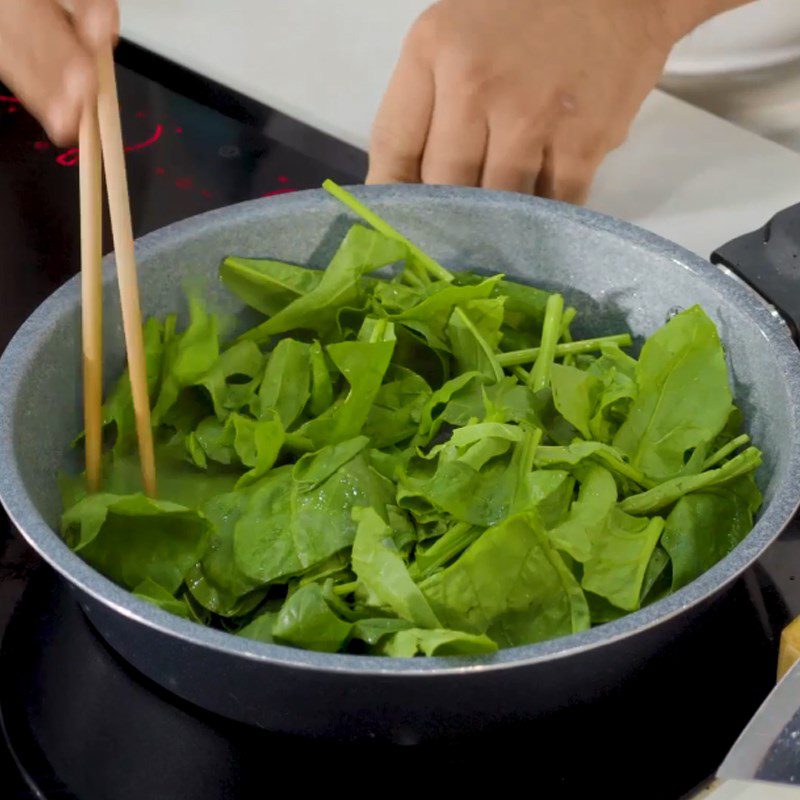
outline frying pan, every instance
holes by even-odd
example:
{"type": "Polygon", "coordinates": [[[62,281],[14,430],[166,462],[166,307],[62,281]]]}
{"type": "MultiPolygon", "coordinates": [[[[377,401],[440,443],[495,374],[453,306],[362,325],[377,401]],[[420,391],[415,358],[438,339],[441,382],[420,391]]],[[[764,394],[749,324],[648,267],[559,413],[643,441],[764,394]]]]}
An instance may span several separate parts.
{"type": "MultiPolygon", "coordinates": [[[[751,534],[721,562],[677,593],[621,619],[578,634],[477,658],[402,659],[309,652],[240,638],[175,617],[139,599],[104,578],[71,552],[56,533],[60,509],[56,480],[74,435],[81,429],[80,296],[77,278],[67,283],[39,307],[17,333],[0,360],[0,499],[23,536],[74,588],[84,610],[105,640],[134,667],[178,696],[219,714],[271,730],[355,740],[426,741],[556,713],[559,709],[613,691],[658,652],[680,638],[784,529],[800,503],[800,356],[787,327],[773,307],[738,278],[671,243],[628,224],[580,208],[506,193],[431,187],[369,187],[354,193],[447,266],[498,273],[562,292],[580,311],[575,333],[583,337],[627,328],[639,339],[650,335],[676,310],[699,302],[716,323],[727,350],[735,399],[745,413],[751,435],[766,457],[758,475],[765,503],[751,534]]],[[[324,192],[312,191],[246,203],[203,215],[150,234],[137,243],[142,305],[147,314],[165,314],[182,307],[185,281],[207,276],[211,302],[246,323],[246,313],[215,279],[219,263],[227,255],[274,258],[321,267],[326,264],[351,219],[324,192]]],[[[124,367],[124,349],[113,257],[104,261],[105,375],[115,377],[124,367]]]]}

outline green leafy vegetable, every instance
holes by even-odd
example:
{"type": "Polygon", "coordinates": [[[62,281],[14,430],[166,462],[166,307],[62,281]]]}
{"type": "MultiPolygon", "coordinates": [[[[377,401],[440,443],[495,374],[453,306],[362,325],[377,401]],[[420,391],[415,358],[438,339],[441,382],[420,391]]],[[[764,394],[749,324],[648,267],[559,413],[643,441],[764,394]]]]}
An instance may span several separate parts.
{"type": "Polygon", "coordinates": [[[585,589],[603,597],[619,608],[631,611],[639,607],[643,583],[650,559],[663,530],[664,520],[658,517],[650,519],[629,516],[618,508],[614,508],[605,520],[605,524],[593,543],[590,558],[585,562],[582,584],[585,589]]]}
{"type": "Polygon", "coordinates": [[[599,465],[590,465],[576,473],[580,482],[579,495],[572,504],[567,519],[549,530],[550,539],[557,548],[567,553],[579,562],[585,562],[590,558],[593,548],[605,527],[607,518],[615,508],[617,501],[617,488],[613,477],[609,471],[599,465]]]}
{"type": "Polygon", "coordinates": [[[220,276],[226,287],[248,305],[268,316],[273,316],[299,297],[306,295],[317,287],[323,275],[321,271],[301,267],[277,261],[230,257],[224,260],[220,270],[220,276]]]}
{"type": "Polygon", "coordinates": [[[460,631],[438,630],[427,630],[412,628],[392,634],[380,643],[377,652],[386,656],[406,658],[417,655],[434,656],[466,656],[490,654],[498,649],[497,645],[489,636],[468,634],[460,631]]]}
{"type": "Polygon", "coordinates": [[[678,502],[667,518],[663,539],[663,545],[672,562],[672,587],[677,589],[695,579],[731,551],[744,537],[752,527],[754,514],[760,505],[761,497],[750,474],[722,487],[687,495],[678,502]]]}
{"type": "Polygon", "coordinates": [[[762,503],[755,479],[762,458],[732,400],[723,347],[713,323],[698,306],[677,315],[647,340],[638,359],[623,350],[633,344],[629,332],[598,331],[596,337],[574,341],[572,330],[577,311],[552,293],[498,276],[448,270],[348,192],[329,182],[325,188],[369,226],[353,224],[324,271],[276,260],[231,256],[220,267],[223,284],[262,319],[230,340],[217,314],[192,294],[187,326],[179,327],[177,315],[145,322],[144,340],[160,499],[143,497],[128,373],[115,383],[102,410],[106,439],[101,493],[89,494],[84,475],[60,476],[63,539],[91,565],[141,598],[171,613],[257,641],[324,651],[395,657],[485,656],[501,648],[538,642],[607,623],[680,589],[717,563],[745,538],[762,503]]]}
{"type": "Polygon", "coordinates": [[[62,516],[62,532],[68,543],[90,564],[113,580],[132,590],[148,578],[171,593],[177,591],[183,581],[184,576],[202,555],[208,542],[210,527],[207,521],[197,512],[170,502],[154,500],[140,495],[121,496],[108,494],[95,494],[84,498],[62,516]]]}
{"type": "Polygon", "coordinates": [[[291,466],[275,469],[255,486],[235,529],[234,546],[236,561],[240,569],[252,579],[263,584],[297,575],[313,567],[340,550],[352,546],[356,528],[351,512],[354,507],[372,507],[385,514],[387,506],[392,505],[394,498],[391,484],[370,467],[362,451],[331,470],[329,475],[317,483],[309,484],[308,475],[311,471],[323,472],[326,464],[338,462],[340,455],[335,447],[327,447],[315,455],[315,464],[307,465],[301,478],[293,476],[291,466]]]}
{"type": "Polygon", "coordinates": [[[185,332],[165,336],[159,393],[152,414],[152,424],[157,427],[177,401],[182,390],[199,382],[212,367],[219,357],[219,327],[217,318],[212,314],[207,313],[200,299],[195,296],[189,296],[190,320],[185,332]]]}
{"type": "Polygon", "coordinates": [[[439,622],[419,589],[412,579],[397,549],[387,523],[372,509],[354,509],[354,516],[359,523],[353,546],[352,555],[353,570],[369,591],[401,618],[423,628],[439,628],[439,622]]]}
{"type": "Polygon", "coordinates": [[[248,332],[245,337],[259,343],[265,342],[273,335],[299,329],[313,330],[325,335],[335,326],[337,313],[352,304],[358,304],[364,288],[360,280],[364,274],[401,260],[405,255],[405,248],[394,240],[355,224],[350,230],[317,285],[306,294],[300,295],[265,322],[248,332]]]}
{"type": "Polygon", "coordinates": [[[588,606],[579,584],[549,542],[541,522],[535,514],[529,512],[511,517],[487,531],[451,566],[426,581],[423,590],[437,616],[446,627],[478,634],[486,634],[500,646],[515,646],[563,635],[585,629],[589,624],[588,606]]]}
{"type": "Polygon", "coordinates": [[[145,600],[164,610],[181,617],[189,619],[193,617],[190,608],[184,600],[176,598],[173,594],[150,578],[145,578],[140,584],[133,589],[133,594],[140,598],[145,600]]]}
{"type": "Polygon", "coordinates": [[[636,367],[637,396],[624,423],[615,437],[614,444],[631,459],[631,464],[656,481],[671,478],[683,472],[689,455],[696,448],[708,447],[721,431],[731,412],[732,404],[724,353],[715,326],[702,309],[696,306],[675,316],[646,342],[636,367]]]}
{"type": "Polygon", "coordinates": [[[276,411],[285,430],[290,429],[303,411],[311,395],[312,372],[310,346],[287,337],[280,341],[271,354],[259,390],[256,416],[261,417],[271,411],[276,411]]]}
{"type": "Polygon", "coordinates": [[[299,589],[289,597],[275,620],[272,630],[272,635],[275,640],[298,647],[326,652],[335,652],[341,648],[349,636],[352,626],[338,617],[326,602],[322,589],[317,583],[311,583],[299,589]]]}

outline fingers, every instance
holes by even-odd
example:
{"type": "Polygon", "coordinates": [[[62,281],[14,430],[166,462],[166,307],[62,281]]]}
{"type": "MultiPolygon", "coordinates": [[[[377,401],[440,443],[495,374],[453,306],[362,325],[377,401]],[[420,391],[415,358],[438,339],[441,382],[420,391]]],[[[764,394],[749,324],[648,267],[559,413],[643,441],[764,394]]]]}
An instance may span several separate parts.
{"type": "Polygon", "coordinates": [[[538,195],[579,205],[586,201],[595,173],[609,149],[613,149],[616,133],[600,119],[591,120],[575,118],[571,113],[562,118],[545,150],[544,162],[537,182],[536,191],[538,195]]]}
{"type": "Polygon", "coordinates": [[[532,121],[515,121],[500,117],[489,126],[487,150],[480,185],[487,189],[511,191],[528,194],[533,194],[544,157],[544,137],[540,132],[540,126],[532,121]]]}
{"type": "Polygon", "coordinates": [[[116,0],[62,0],[62,4],[69,12],[72,18],[74,27],[81,41],[87,49],[94,52],[114,44],[118,36],[119,24],[119,14],[116,0]]]}
{"type": "Polygon", "coordinates": [[[457,186],[478,186],[481,176],[488,137],[488,128],[480,109],[471,102],[468,95],[449,93],[436,95],[433,115],[423,158],[421,176],[424,183],[457,186]]]}
{"type": "Polygon", "coordinates": [[[595,174],[602,159],[602,154],[594,155],[581,155],[558,147],[558,142],[545,149],[543,166],[538,178],[535,191],[537,195],[578,205],[585,203],[595,174]]]}
{"type": "Polygon", "coordinates": [[[429,128],[434,99],[434,88],[433,75],[423,49],[412,35],[404,48],[373,125],[369,158],[369,171],[366,182],[374,184],[404,182],[419,182],[421,175],[421,160],[429,128]]]}
{"type": "Polygon", "coordinates": [[[23,103],[42,124],[50,138],[57,144],[64,145],[73,143],[77,136],[81,108],[93,97],[96,90],[96,78],[93,60],[81,45],[64,10],[50,0],[26,0],[22,3],[12,2],[0,3],[0,78],[13,89],[23,103]]]}

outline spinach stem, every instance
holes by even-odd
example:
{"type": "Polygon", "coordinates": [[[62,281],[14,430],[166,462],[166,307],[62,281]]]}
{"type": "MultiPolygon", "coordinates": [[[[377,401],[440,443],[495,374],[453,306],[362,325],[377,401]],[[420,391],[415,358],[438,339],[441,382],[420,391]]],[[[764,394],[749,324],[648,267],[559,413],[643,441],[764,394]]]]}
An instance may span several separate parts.
{"type": "Polygon", "coordinates": [[[384,318],[377,319],[377,321],[370,337],[370,343],[382,342],[386,333],[388,321],[384,318]]]}
{"type": "Polygon", "coordinates": [[[407,264],[401,275],[401,280],[413,288],[424,289],[425,285],[414,269],[413,269],[407,264]]]}
{"type": "MultiPolygon", "coordinates": [[[[570,328],[571,324],[576,317],[577,311],[574,307],[570,307],[565,310],[562,319],[562,332],[561,337],[565,343],[569,343],[574,342],[570,328]]],[[[575,359],[573,354],[569,353],[563,357],[563,364],[566,366],[572,366],[575,359]]]]}
{"type": "MultiPolygon", "coordinates": [[[[591,460],[599,462],[617,474],[627,478],[646,489],[652,488],[655,484],[636,468],[615,454],[611,447],[601,447],[590,455],[591,460]]],[[[569,453],[569,448],[564,446],[540,446],[536,452],[536,460],[541,465],[556,464],[566,461],[565,456],[569,453]]]]}
{"type": "Polygon", "coordinates": [[[538,391],[548,387],[549,383],[552,364],[555,356],[555,349],[561,334],[561,324],[563,309],[563,297],[559,294],[551,294],[547,301],[539,352],[530,375],[528,386],[534,391],[538,391]]]}
{"type": "Polygon", "coordinates": [[[410,576],[417,582],[426,579],[441,567],[465,550],[482,534],[483,530],[465,522],[459,522],[452,526],[433,544],[426,550],[417,554],[416,559],[409,569],[410,576]]]}
{"type": "MultiPolygon", "coordinates": [[[[528,372],[524,370],[521,366],[516,365],[511,368],[511,370],[521,383],[527,385],[530,376],[528,372]]],[[[498,363],[499,361],[499,355],[498,357],[498,363]]]]}
{"type": "Polygon", "coordinates": [[[356,589],[358,585],[358,581],[351,581],[353,582],[341,584],[333,586],[333,592],[338,596],[345,596],[352,593],[356,589]]]}
{"type": "MultiPolygon", "coordinates": [[[[553,357],[560,357],[598,351],[606,344],[614,344],[624,347],[630,346],[632,342],[631,335],[626,333],[590,339],[556,344],[553,357]]],[[[541,347],[498,353],[497,359],[501,366],[510,367],[536,362],[541,351],[541,347]]]]}
{"type": "Polygon", "coordinates": [[[654,486],[654,482],[630,464],[618,458],[614,457],[611,453],[600,451],[596,455],[598,460],[603,462],[619,474],[630,479],[637,484],[648,489],[654,486]]]}
{"type": "Polygon", "coordinates": [[[543,435],[543,431],[538,427],[530,431],[526,431],[525,438],[520,446],[523,448],[523,456],[522,460],[523,464],[523,474],[530,473],[533,469],[537,450],[541,442],[543,435]]]}
{"type": "Polygon", "coordinates": [[[665,508],[687,494],[724,483],[754,471],[761,463],[761,454],[756,447],[749,447],[722,466],[693,475],[686,475],[670,479],[642,493],[629,496],[619,503],[619,508],[627,513],[634,515],[645,515],[665,508]]]}
{"type": "Polygon", "coordinates": [[[750,437],[746,434],[742,434],[729,442],[718,450],[703,462],[703,471],[707,470],[720,462],[740,447],[750,442],[750,437]]]}
{"type": "Polygon", "coordinates": [[[430,273],[435,279],[452,282],[454,275],[424,252],[353,196],[350,192],[341,187],[332,180],[328,179],[322,183],[322,188],[371,225],[376,231],[405,245],[408,249],[410,255],[430,273]]]}

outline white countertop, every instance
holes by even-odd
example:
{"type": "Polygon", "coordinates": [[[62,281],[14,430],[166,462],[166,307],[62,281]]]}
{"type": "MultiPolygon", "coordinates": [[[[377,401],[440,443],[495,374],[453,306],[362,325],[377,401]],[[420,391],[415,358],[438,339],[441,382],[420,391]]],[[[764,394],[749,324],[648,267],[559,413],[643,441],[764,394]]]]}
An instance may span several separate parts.
{"type": "MultiPolygon", "coordinates": [[[[121,0],[123,37],[360,147],[366,147],[371,122],[406,31],[427,0],[226,0],[121,0]]],[[[601,169],[589,203],[592,208],[634,222],[705,256],[716,246],[763,223],[779,209],[800,202],[800,155],[657,91],[648,98],[625,145],[609,157],[601,169]]]]}

